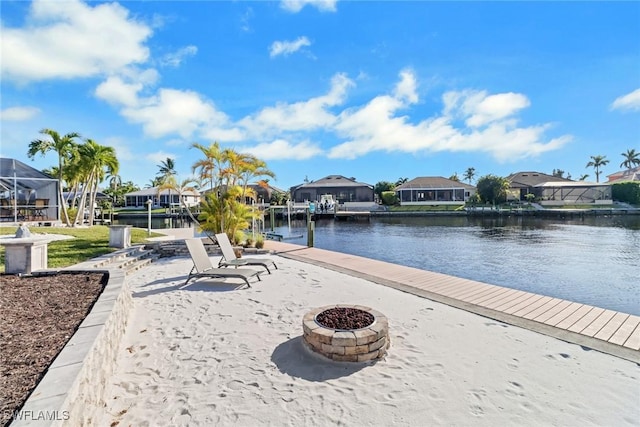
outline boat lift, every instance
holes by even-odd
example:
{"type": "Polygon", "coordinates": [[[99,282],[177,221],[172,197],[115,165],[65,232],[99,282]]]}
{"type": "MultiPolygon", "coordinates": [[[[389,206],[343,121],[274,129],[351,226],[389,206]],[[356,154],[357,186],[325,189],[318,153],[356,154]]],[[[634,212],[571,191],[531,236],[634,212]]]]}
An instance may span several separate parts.
{"type": "Polygon", "coordinates": [[[313,247],[314,221],[311,221],[311,214],[313,214],[316,206],[312,203],[297,205],[289,200],[286,206],[269,206],[270,214],[270,225],[271,231],[265,232],[265,236],[267,239],[280,241],[287,240],[298,239],[303,237],[303,234],[292,235],[291,230],[291,214],[292,208],[296,210],[300,209],[304,209],[307,220],[307,228],[308,246],[313,247]],[[275,211],[282,209],[286,209],[287,215],[288,230],[289,230],[288,236],[283,235],[275,232],[275,211]]]}

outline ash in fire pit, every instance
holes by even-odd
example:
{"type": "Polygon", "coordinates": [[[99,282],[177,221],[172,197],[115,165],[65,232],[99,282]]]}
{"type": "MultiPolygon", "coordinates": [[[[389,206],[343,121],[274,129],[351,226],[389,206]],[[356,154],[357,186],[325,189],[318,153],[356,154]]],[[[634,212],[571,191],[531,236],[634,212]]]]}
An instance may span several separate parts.
{"type": "Polygon", "coordinates": [[[390,344],[388,330],[388,320],[383,314],[368,307],[338,305],[317,308],[307,313],[303,319],[304,341],[311,350],[335,361],[363,362],[381,358],[385,356],[390,344]]]}

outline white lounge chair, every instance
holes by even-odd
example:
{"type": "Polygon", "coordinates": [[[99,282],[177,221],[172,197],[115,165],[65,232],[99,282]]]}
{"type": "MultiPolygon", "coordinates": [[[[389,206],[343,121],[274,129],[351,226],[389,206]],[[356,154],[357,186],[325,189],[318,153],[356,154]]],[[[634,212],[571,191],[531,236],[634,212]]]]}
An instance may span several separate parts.
{"type": "Polygon", "coordinates": [[[191,270],[183,286],[187,284],[191,280],[195,278],[205,277],[214,278],[238,278],[243,279],[248,287],[250,287],[249,278],[256,276],[259,282],[260,280],[259,271],[251,269],[235,269],[231,270],[222,268],[215,268],[212,264],[207,252],[201,239],[198,238],[186,239],[185,242],[195,266],[191,270]]]}
{"type": "Polygon", "coordinates": [[[218,234],[214,234],[219,245],[223,255],[219,263],[218,267],[226,267],[233,266],[235,267],[249,265],[259,265],[264,267],[270,275],[271,273],[269,266],[271,263],[277,270],[277,266],[273,260],[258,258],[237,258],[228,237],[226,233],[222,233],[218,234]]]}

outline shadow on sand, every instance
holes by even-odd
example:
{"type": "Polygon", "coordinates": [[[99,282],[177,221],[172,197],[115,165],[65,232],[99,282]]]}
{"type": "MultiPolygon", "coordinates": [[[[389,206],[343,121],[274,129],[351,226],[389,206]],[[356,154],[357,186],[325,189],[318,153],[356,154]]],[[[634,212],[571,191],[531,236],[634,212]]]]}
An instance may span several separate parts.
{"type": "Polygon", "coordinates": [[[360,363],[350,362],[338,362],[329,360],[309,350],[303,342],[302,336],[298,336],[287,341],[277,346],[272,354],[271,359],[281,372],[295,377],[317,382],[348,376],[365,368],[376,362],[364,362],[360,363]]]}
{"type": "Polygon", "coordinates": [[[185,284],[186,276],[180,276],[176,277],[166,278],[156,280],[144,285],[145,288],[157,285],[168,285],[163,287],[139,291],[135,290],[131,293],[134,298],[142,298],[153,295],[169,292],[182,290],[189,291],[220,292],[226,292],[240,290],[247,287],[245,283],[240,283],[226,282],[224,278],[202,278],[190,281],[186,286],[185,284]]]}

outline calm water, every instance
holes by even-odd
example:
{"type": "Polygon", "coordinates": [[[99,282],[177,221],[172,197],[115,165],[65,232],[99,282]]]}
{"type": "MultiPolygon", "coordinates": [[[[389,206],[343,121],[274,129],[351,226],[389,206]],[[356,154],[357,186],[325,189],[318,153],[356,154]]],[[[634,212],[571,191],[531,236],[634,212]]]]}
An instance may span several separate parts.
{"type": "MultiPolygon", "coordinates": [[[[370,222],[342,222],[330,220],[316,221],[316,247],[390,262],[588,304],[619,311],[640,315],[640,216],[630,217],[596,218],[572,221],[547,220],[524,218],[487,219],[465,218],[414,218],[374,219],[370,222]]],[[[286,241],[306,245],[306,224],[302,221],[292,221],[291,235],[304,233],[305,238],[286,241]]],[[[276,232],[289,236],[287,224],[277,228],[276,232]]]]}

